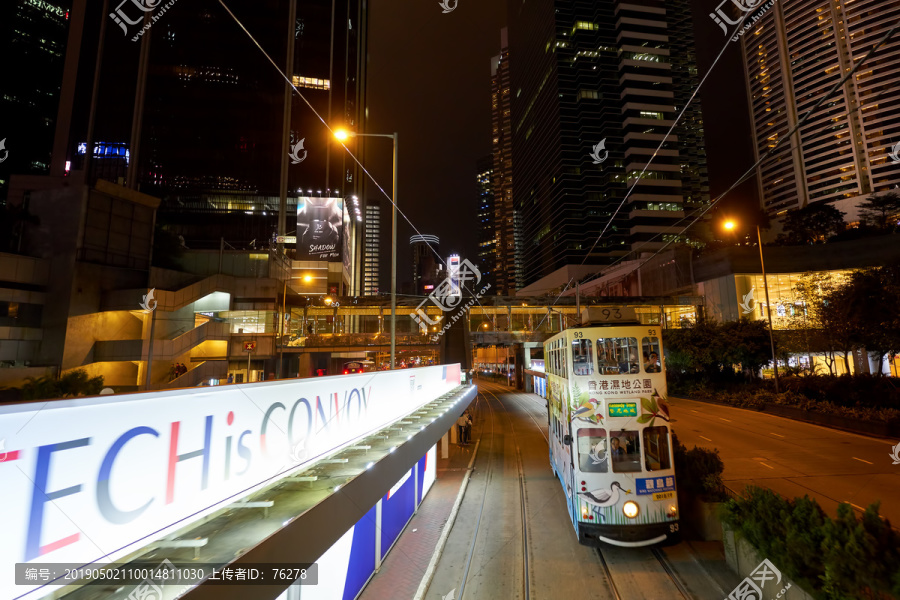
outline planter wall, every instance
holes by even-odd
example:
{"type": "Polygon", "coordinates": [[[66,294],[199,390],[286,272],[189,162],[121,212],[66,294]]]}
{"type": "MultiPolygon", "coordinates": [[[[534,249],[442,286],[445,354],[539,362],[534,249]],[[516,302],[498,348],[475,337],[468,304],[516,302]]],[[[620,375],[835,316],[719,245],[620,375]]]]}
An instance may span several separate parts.
{"type": "Polygon", "coordinates": [[[722,524],[718,517],[718,511],[722,503],[718,502],[711,503],[696,499],[692,499],[687,503],[688,513],[688,518],[697,535],[704,541],[722,541],[723,537],[722,524]]]}
{"type": "MultiPolygon", "coordinates": [[[[755,548],[738,533],[733,530],[726,524],[722,523],[724,552],[728,566],[742,578],[748,577],[762,562],[764,558],[755,548]]],[[[774,599],[778,593],[790,583],[790,588],[780,596],[778,600],[816,600],[811,595],[790,580],[783,573],[781,582],[777,587],[770,581],[763,589],[763,599],[768,600],[774,599]]]]}

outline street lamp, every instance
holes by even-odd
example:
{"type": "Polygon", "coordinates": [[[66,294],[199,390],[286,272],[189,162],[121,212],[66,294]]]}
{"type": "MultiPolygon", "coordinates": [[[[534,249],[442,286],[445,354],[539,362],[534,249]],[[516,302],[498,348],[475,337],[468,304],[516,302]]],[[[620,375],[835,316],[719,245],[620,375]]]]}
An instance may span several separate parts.
{"type": "MultiPolygon", "coordinates": [[[[764,263],[763,246],[762,246],[760,229],[757,223],[756,228],[760,255],[761,269],[764,285],[766,301],[766,310],[768,319],[770,343],[773,362],[776,393],[779,393],[779,378],[777,361],[774,340],[772,314],[766,273],[764,263]]],[[[736,222],[732,220],[728,220],[723,223],[723,228],[730,231],[736,229],[736,222]]]]}
{"type": "Polygon", "coordinates": [[[391,259],[391,317],[390,340],[390,368],[395,370],[396,344],[396,277],[397,255],[397,223],[398,149],[398,134],[362,134],[338,128],[334,133],[335,138],[342,143],[352,137],[374,137],[389,138],[393,140],[393,185],[391,241],[392,250],[391,259]]]}

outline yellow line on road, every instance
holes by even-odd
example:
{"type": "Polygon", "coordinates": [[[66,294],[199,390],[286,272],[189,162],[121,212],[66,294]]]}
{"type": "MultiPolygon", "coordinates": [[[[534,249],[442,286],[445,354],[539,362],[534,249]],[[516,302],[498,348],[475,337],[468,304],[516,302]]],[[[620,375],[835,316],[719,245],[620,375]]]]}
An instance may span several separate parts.
{"type": "Polygon", "coordinates": [[[701,437],[703,439],[711,442],[712,440],[701,435],[702,436],[698,436],[701,437]]]}
{"type": "Polygon", "coordinates": [[[724,421],[727,422],[732,422],[731,420],[720,417],[719,418],[719,419],[724,421]]]}
{"type": "Polygon", "coordinates": [[[846,503],[852,505],[850,506],[860,511],[861,512],[865,512],[865,509],[848,501],[846,501],[846,503]]]}
{"type": "Polygon", "coordinates": [[[786,436],[779,434],[772,432],[769,433],[772,435],[777,436],[783,438],[786,436]]]}
{"type": "Polygon", "coordinates": [[[855,457],[851,457],[855,460],[866,463],[867,464],[871,465],[874,463],[855,457]]]}
{"type": "Polygon", "coordinates": [[[699,414],[699,412],[695,410],[691,409],[690,408],[691,412],[693,412],[699,414]]]}
{"type": "Polygon", "coordinates": [[[759,464],[760,464],[774,470],[774,467],[773,467],[769,465],[764,462],[760,461],[759,464]]]}

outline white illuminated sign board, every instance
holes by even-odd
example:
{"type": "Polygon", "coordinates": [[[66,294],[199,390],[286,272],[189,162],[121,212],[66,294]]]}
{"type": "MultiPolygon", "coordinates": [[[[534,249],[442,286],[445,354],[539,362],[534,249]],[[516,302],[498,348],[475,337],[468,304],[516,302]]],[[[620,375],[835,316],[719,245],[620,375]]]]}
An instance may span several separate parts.
{"type": "Polygon", "coordinates": [[[21,562],[84,563],[112,560],[126,555],[351,442],[381,428],[456,387],[460,379],[459,364],[314,379],[278,381],[231,386],[5,405],[0,406],[0,514],[3,542],[0,546],[0,598],[38,598],[50,591],[14,585],[12,564],[21,562]]]}

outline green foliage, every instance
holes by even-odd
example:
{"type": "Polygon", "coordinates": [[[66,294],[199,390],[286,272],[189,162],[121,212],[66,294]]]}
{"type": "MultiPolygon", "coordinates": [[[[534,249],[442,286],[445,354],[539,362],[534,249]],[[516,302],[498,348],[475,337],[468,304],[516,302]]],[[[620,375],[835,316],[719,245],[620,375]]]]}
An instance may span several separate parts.
{"type": "Polygon", "coordinates": [[[845,225],[844,218],[845,214],[832,205],[823,203],[814,203],[802,209],[791,211],[786,215],[784,223],[784,233],[778,236],[778,243],[789,245],[806,245],[824,243],[831,237],[843,231],[845,225]]]}
{"type": "Polygon", "coordinates": [[[667,372],[675,376],[701,373],[712,380],[734,377],[735,367],[745,371],[752,377],[771,359],[767,324],[762,321],[740,321],[720,323],[706,319],[702,319],[681,329],[664,329],[667,372]]]}
{"type": "Polygon", "coordinates": [[[35,378],[29,377],[26,384],[21,388],[23,400],[55,399],[82,396],[89,396],[98,395],[105,385],[103,375],[90,378],[85,370],[79,369],[67,373],[57,380],[47,377],[35,378]]]}
{"type": "Polygon", "coordinates": [[[860,215],[862,219],[883,230],[890,230],[894,228],[891,222],[891,217],[900,213],[900,196],[895,192],[888,192],[881,195],[874,194],[861,203],[856,206],[860,209],[860,215]]]}
{"type": "MultiPolygon", "coordinates": [[[[686,396],[697,400],[721,403],[736,407],[761,410],[769,403],[827,415],[880,422],[900,422],[900,404],[895,403],[895,396],[867,397],[865,389],[879,389],[874,387],[856,388],[854,382],[879,379],[871,376],[843,376],[838,378],[813,376],[801,378],[783,378],[782,383],[786,389],[778,395],[766,387],[740,386],[735,390],[711,389],[706,385],[698,384],[683,387],[686,396]],[[810,393],[817,380],[826,380],[832,385],[827,388],[829,394],[836,394],[836,401],[813,400],[792,388],[796,388],[810,393]],[[853,390],[851,397],[840,395],[840,390],[853,390]]],[[[891,386],[891,381],[887,380],[884,385],[891,386]]]]}
{"type": "Polygon", "coordinates": [[[785,499],[770,490],[750,487],[745,498],[729,501],[723,507],[722,520],[742,535],[763,555],[779,567],[785,575],[823,600],[900,597],[900,535],[890,527],[890,523],[878,516],[878,503],[871,505],[859,519],[848,504],[839,505],[837,519],[828,518],[815,501],[806,496],[792,500],[785,499]]]}
{"type": "Polygon", "coordinates": [[[674,459],[679,491],[708,502],[723,502],[729,499],[721,476],[724,470],[724,466],[717,449],[710,450],[706,448],[696,447],[688,451],[679,441],[676,435],[672,433],[674,459]]]}

